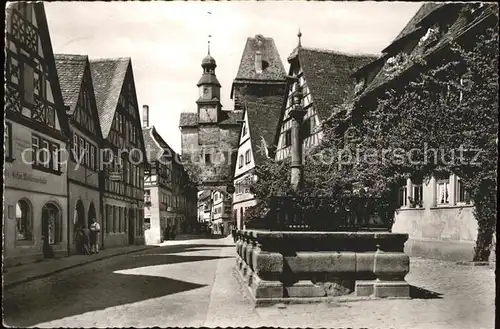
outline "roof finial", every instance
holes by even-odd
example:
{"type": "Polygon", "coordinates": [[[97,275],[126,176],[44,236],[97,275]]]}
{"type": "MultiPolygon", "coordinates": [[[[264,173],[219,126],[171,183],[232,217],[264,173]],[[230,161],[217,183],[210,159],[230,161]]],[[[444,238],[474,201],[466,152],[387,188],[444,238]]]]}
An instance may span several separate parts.
{"type": "MultiPolygon", "coordinates": [[[[211,33],[209,33],[208,38],[208,55],[210,55],[210,41],[212,36],[211,33]]],[[[211,14],[213,14],[209,11],[208,10],[207,14],[209,22],[208,25],[209,29],[211,26],[211,14]]]]}
{"type": "Polygon", "coordinates": [[[298,36],[298,47],[301,47],[301,38],[302,34],[300,30],[300,28],[299,28],[297,36],[298,36]]]}

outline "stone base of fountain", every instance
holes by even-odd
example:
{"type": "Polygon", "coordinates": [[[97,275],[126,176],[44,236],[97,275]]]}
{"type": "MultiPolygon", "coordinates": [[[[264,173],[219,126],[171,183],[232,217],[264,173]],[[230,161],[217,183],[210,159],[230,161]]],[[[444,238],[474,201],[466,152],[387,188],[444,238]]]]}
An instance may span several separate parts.
{"type": "Polygon", "coordinates": [[[409,298],[410,288],[404,278],[409,271],[409,258],[403,251],[404,243],[408,240],[408,235],[388,232],[304,232],[282,231],[244,230],[236,232],[236,240],[237,257],[236,266],[239,279],[256,305],[278,303],[305,303],[332,300],[348,300],[390,298],[409,298]]]}

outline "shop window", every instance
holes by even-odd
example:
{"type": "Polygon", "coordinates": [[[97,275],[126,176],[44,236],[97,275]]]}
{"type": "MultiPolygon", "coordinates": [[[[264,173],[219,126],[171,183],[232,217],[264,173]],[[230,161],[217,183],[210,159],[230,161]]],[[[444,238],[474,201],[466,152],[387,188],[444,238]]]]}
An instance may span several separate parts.
{"type": "Polygon", "coordinates": [[[19,200],[16,205],[16,240],[20,241],[25,240],[32,240],[32,212],[30,204],[25,200],[19,200]]]}
{"type": "Polygon", "coordinates": [[[56,205],[49,203],[44,206],[42,210],[42,234],[44,235],[44,239],[48,239],[48,243],[52,245],[62,242],[62,226],[61,213],[56,205]],[[49,236],[45,236],[46,233],[49,236]]]}

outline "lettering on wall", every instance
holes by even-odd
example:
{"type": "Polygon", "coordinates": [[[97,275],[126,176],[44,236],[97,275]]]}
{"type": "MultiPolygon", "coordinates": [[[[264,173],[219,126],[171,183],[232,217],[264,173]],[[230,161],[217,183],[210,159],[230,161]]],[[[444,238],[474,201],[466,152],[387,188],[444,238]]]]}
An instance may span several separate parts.
{"type": "Polygon", "coordinates": [[[47,180],[46,178],[33,175],[34,174],[20,172],[16,171],[11,171],[13,172],[6,171],[5,173],[5,177],[7,178],[11,177],[18,180],[28,181],[37,183],[42,184],[47,184],[47,180]]]}

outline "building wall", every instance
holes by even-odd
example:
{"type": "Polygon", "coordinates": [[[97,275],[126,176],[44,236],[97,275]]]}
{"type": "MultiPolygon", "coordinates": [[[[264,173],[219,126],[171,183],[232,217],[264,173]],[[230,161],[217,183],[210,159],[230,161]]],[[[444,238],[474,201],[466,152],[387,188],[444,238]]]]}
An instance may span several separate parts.
{"type": "Polygon", "coordinates": [[[103,227],[100,229],[104,236],[103,239],[104,247],[109,248],[134,244],[145,244],[144,233],[144,228],[141,211],[143,211],[144,207],[138,207],[137,204],[129,201],[124,198],[114,197],[116,196],[105,195],[103,202],[104,207],[103,211],[103,215],[106,220],[103,220],[103,227]],[[110,208],[115,207],[115,213],[119,214],[121,210],[122,223],[119,225],[119,216],[108,212],[110,208]],[[133,212],[135,219],[132,228],[130,222],[129,215],[129,211],[133,212]],[[114,226],[108,226],[108,221],[114,221],[114,226]],[[133,234],[132,238],[128,235],[133,234]],[[130,229],[134,230],[130,233],[130,229]]]}
{"type": "MultiPolygon", "coordinates": [[[[474,206],[458,203],[457,185],[458,178],[454,175],[449,176],[449,204],[441,205],[436,204],[437,188],[436,179],[432,178],[423,184],[423,208],[413,208],[403,207],[396,212],[392,231],[399,233],[409,233],[409,239],[405,246],[405,252],[412,256],[417,256],[438,259],[460,261],[471,261],[477,236],[477,223],[473,214],[474,206]]],[[[407,190],[411,190],[411,182],[407,181],[407,190]]]]}
{"type": "Polygon", "coordinates": [[[22,263],[43,258],[42,223],[42,207],[51,201],[59,210],[59,224],[61,240],[56,244],[51,246],[56,257],[67,254],[67,166],[67,154],[64,150],[67,145],[59,141],[13,121],[6,119],[4,120],[12,125],[12,146],[13,162],[5,162],[4,181],[5,186],[4,193],[4,225],[3,229],[4,237],[4,261],[7,266],[17,263],[22,263]],[[31,165],[32,157],[31,146],[31,140],[32,132],[52,142],[57,142],[63,150],[60,153],[61,171],[60,175],[33,169],[31,165]],[[32,241],[17,241],[16,224],[16,204],[21,199],[26,200],[31,207],[32,241]]]}
{"type": "Polygon", "coordinates": [[[144,188],[150,190],[151,200],[151,205],[149,206],[145,205],[144,209],[144,213],[145,221],[144,219],[145,227],[144,236],[146,245],[150,245],[157,244],[161,242],[161,232],[160,213],[159,192],[160,188],[156,186],[152,187],[144,188]],[[150,222],[148,226],[147,221],[149,219],[150,222]]]}

